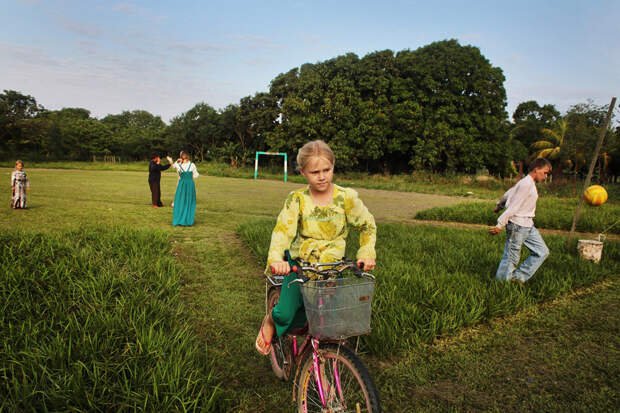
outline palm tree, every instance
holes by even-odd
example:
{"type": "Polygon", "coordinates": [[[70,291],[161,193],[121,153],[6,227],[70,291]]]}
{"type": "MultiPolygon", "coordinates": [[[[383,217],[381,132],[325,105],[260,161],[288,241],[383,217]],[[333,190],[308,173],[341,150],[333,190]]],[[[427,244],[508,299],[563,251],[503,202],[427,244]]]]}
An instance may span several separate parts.
{"type": "Polygon", "coordinates": [[[532,159],[539,158],[546,158],[553,164],[553,174],[558,177],[562,177],[562,167],[568,160],[565,148],[565,139],[568,128],[568,120],[564,117],[555,122],[553,129],[543,128],[541,132],[544,138],[541,140],[534,142],[531,147],[535,151],[531,156],[532,159]]]}

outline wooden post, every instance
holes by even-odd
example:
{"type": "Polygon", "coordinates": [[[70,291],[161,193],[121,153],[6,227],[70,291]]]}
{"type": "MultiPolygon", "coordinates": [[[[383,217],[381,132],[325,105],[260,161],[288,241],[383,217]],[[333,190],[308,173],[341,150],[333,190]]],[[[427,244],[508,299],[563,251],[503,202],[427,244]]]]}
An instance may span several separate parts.
{"type": "Polygon", "coordinates": [[[606,121],[601,130],[590,165],[584,184],[580,199],[580,201],[574,217],[569,235],[567,240],[566,247],[568,248],[575,231],[577,221],[583,206],[584,198],[583,194],[590,184],[596,162],[598,158],[601,146],[607,130],[616,101],[616,97],[613,97],[608,110],[606,121]]]}

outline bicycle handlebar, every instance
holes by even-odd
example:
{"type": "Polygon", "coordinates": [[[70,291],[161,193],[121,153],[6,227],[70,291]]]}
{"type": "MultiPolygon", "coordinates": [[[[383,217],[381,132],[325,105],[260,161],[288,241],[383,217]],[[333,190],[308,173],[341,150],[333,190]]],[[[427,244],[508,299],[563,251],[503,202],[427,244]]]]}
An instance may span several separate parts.
{"type": "MultiPolygon", "coordinates": [[[[344,258],[340,261],[328,263],[311,263],[292,259],[288,250],[285,250],[284,259],[289,263],[292,273],[297,273],[300,277],[287,284],[290,285],[297,282],[302,284],[310,280],[310,277],[304,275],[304,272],[310,272],[318,275],[319,279],[326,279],[337,275],[346,270],[351,270],[357,278],[365,277],[373,280],[375,279],[374,275],[363,271],[363,262],[360,269],[357,265],[355,261],[344,258]],[[330,267],[324,269],[322,267],[330,267]]],[[[273,285],[277,284],[269,277],[268,277],[273,285]]]]}

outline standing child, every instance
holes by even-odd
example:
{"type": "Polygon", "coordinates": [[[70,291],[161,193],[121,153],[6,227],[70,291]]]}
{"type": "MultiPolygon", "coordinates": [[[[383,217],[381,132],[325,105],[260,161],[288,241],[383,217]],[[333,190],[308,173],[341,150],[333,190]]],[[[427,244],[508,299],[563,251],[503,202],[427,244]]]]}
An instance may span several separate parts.
{"type": "Polygon", "coordinates": [[[536,183],[543,182],[551,171],[551,164],[545,158],[537,158],[529,165],[529,173],[502,196],[498,202],[494,211],[498,213],[501,209],[506,208],[505,212],[498,218],[496,226],[489,229],[491,235],[499,234],[505,226],[506,230],[506,240],[502,257],[495,276],[497,280],[502,281],[518,282],[522,285],[532,277],[549,255],[549,250],[539,232],[535,227],[533,220],[535,213],[538,196],[536,183]],[[522,244],[531,252],[527,259],[519,265],[522,244]]]}
{"type": "Polygon", "coordinates": [[[179,176],[174,200],[173,215],[173,226],[190,226],[194,224],[196,205],[196,192],[193,180],[199,176],[195,164],[190,161],[189,154],[185,152],[181,152],[181,162],[173,164],[179,176]]]}
{"type": "Polygon", "coordinates": [[[30,190],[30,184],[26,174],[23,170],[24,166],[23,162],[21,160],[17,160],[15,164],[15,169],[11,176],[11,184],[12,194],[11,207],[14,209],[24,209],[27,207],[26,196],[26,192],[30,190]]]}
{"type": "Polygon", "coordinates": [[[266,270],[266,275],[271,271],[278,275],[287,275],[284,281],[278,304],[265,316],[254,345],[259,353],[266,355],[271,352],[271,343],[274,333],[281,337],[289,328],[299,327],[306,317],[303,302],[298,284],[287,286],[297,276],[289,274],[291,269],[289,263],[283,260],[284,250],[290,250],[292,258],[310,262],[334,262],[343,258],[349,226],[360,231],[360,246],[356,256],[358,265],[363,264],[364,270],[372,270],[375,266],[376,225],[373,217],[358,196],[355,190],[338,186],[332,183],[335,160],[333,152],[325,142],[319,140],[309,142],[300,149],[297,158],[298,168],[307,181],[309,186],[294,191],[289,194],[279,215],[272,234],[266,270]]]}

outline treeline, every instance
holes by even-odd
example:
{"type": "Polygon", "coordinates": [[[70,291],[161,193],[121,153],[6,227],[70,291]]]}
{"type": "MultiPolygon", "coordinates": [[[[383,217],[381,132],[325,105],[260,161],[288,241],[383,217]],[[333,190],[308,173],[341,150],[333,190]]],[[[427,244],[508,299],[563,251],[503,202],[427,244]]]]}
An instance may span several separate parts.
{"type": "MultiPolygon", "coordinates": [[[[500,68],[492,66],[476,47],[460,45],[455,39],[433,43],[413,51],[378,51],[360,58],[352,53],[322,62],[306,64],[279,75],[271,81],[269,91],[242,98],[239,103],[217,110],[205,103],[200,103],[165,124],[160,118],[145,111],[133,111],[94,119],[86,109],[72,107],[52,112],[39,105],[33,97],[9,90],[0,95],[0,156],[42,160],[86,160],[111,154],[125,160],[145,160],[153,150],[173,154],[180,149],[189,150],[195,160],[221,160],[236,165],[252,163],[256,151],[269,150],[294,154],[301,145],[311,139],[325,139],[335,151],[340,169],[387,173],[409,172],[422,169],[434,172],[473,172],[484,169],[501,174],[515,173],[515,166],[545,149],[552,149],[541,155],[549,157],[563,170],[579,173],[583,167],[605,110],[590,103],[574,106],[564,117],[551,105],[540,106],[534,101],[521,103],[515,112],[513,124],[507,120],[504,75],[500,68]],[[550,132],[562,134],[556,144],[550,132]]],[[[611,172],[613,160],[618,158],[617,131],[607,141],[602,167],[611,172]]]]}

